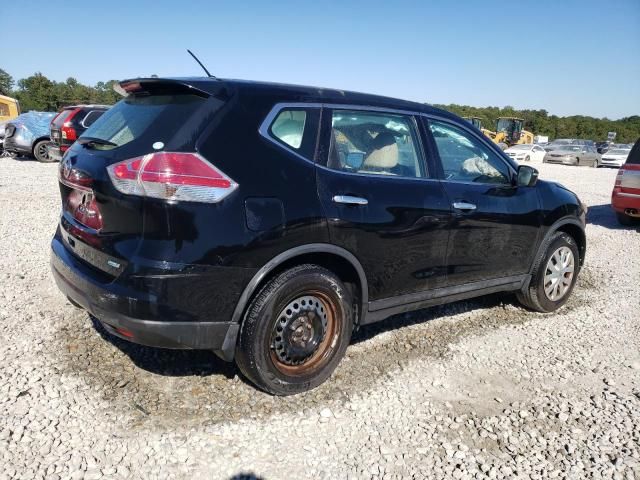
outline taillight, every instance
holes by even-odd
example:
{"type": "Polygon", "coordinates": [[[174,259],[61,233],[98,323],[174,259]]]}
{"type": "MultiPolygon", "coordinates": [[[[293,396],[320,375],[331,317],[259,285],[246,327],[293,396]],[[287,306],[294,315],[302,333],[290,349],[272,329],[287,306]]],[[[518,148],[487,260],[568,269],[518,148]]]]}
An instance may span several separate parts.
{"type": "Polygon", "coordinates": [[[617,187],[621,186],[623,174],[624,174],[624,169],[622,168],[620,169],[619,169],[616,177],[615,184],[614,186],[617,187]]]}
{"type": "Polygon", "coordinates": [[[75,141],[77,138],[77,133],[71,121],[75,116],[81,109],[77,108],[71,112],[65,120],[61,128],[61,136],[63,139],[75,141]]]}
{"type": "Polygon", "coordinates": [[[157,152],[127,160],[109,166],[107,170],[116,189],[122,193],[149,197],[172,201],[186,201],[210,203],[219,202],[233,192],[239,185],[196,153],[172,152],[157,152]]]}

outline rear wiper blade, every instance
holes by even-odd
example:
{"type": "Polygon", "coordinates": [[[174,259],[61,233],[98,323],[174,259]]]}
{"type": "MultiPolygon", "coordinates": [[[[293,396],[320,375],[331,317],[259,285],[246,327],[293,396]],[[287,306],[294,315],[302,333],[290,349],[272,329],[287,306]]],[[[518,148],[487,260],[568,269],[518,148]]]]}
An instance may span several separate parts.
{"type": "Polygon", "coordinates": [[[117,147],[117,144],[110,141],[95,137],[81,137],[76,141],[82,145],[90,146],[95,145],[100,145],[117,147]]]}

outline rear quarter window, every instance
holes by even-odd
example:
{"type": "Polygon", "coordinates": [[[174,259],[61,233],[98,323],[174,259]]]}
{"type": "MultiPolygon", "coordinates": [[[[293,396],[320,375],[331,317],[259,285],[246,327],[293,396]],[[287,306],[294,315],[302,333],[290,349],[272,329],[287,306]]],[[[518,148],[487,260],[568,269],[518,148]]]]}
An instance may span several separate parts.
{"type": "Polygon", "coordinates": [[[90,127],[104,112],[105,111],[99,110],[90,110],[86,115],[82,121],[82,126],[86,128],[90,127]]]}

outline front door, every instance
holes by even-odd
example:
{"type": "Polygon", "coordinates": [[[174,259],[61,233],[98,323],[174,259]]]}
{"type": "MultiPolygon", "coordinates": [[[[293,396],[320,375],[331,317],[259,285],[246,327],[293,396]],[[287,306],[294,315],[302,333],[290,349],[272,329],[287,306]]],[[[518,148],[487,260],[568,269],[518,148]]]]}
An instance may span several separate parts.
{"type": "Polygon", "coordinates": [[[318,154],[317,182],[319,196],[327,218],[332,242],[352,252],[363,265],[369,284],[369,299],[373,301],[421,291],[445,285],[446,279],[445,257],[447,249],[450,203],[440,183],[427,168],[420,139],[418,122],[415,116],[383,111],[370,111],[350,107],[343,109],[324,108],[322,117],[321,148],[318,154]]]}
{"type": "Polygon", "coordinates": [[[452,207],[453,217],[447,257],[449,286],[526,274],[529,270],[537,243],[540,222],[538,197],[535,187],[516,187],[513,182],[515,170],[497,151],[495,147],[469,129],[445,121],[430,119],[428,123],[429,140],[440,159],[439,166],[442,183],[452,207]]]}

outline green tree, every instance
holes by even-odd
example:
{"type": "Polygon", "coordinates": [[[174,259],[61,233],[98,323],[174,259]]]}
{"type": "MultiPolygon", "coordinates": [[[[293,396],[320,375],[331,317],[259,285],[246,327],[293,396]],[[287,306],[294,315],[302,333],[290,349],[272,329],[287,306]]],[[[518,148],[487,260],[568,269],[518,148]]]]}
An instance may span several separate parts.
{"type": "Polygon", "coordinates": [[[14,79],[7,72],[0,68],[0,94],[8,96],[11,95],[14,84],[14,79]]]}

